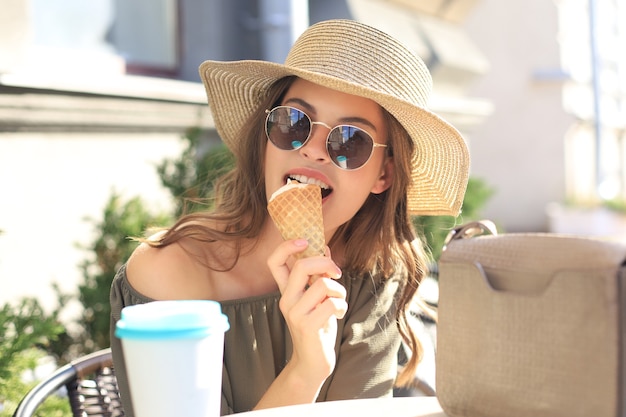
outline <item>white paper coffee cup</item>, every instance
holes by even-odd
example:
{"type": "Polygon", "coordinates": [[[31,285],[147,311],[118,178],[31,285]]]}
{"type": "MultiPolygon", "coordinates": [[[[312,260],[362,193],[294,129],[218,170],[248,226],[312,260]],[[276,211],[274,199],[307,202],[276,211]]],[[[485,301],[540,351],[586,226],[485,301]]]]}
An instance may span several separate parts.
{"type": "Polygon", "coordinates": [[[219,302],[204,300],[177,300],[173,301],[160,301],[125,307],[121,313],[121,319],[117,322],[115,335],[121,339],[127,375],[135,417],[216,417],[220,415],[220,411],[224,334],[229,328],[227,317],[222,314],[219,302]]]}

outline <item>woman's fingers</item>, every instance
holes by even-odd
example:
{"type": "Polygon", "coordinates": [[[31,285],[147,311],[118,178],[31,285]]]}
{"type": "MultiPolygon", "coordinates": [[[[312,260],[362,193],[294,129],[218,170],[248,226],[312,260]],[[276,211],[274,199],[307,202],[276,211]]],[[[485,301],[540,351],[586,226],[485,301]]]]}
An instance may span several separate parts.
{"type": "Polygon", "coordinates": [[[332,279],[326,278],[320,278],[310,286],[302,297],[305,304],[315,305],[311,310],[312,311],[317,310],[321,304],[325,303],[327,300],[331,300],[331,304],[336,308],[330,310],[338,319],[342,318],[345,314],[347,307],[346,300],[346,290],[344,286],[332,279]]]}
{"type": "Polygon", "coordinates": [[[345,287],[339,283],[329,278],[320,278],[301,295],[297,302],[288,307],[287,301],[283,304],[291,322],[299,322],[301,319],[306,321],[315,317],[320,318],[314,323],[309,323],[314,327],[318,326],[332,316],[334,316],[339,319],[343,318],[347,310],[346,295],[345,287]]]}
{"type": "Polygon", "coordinates": [[[337,279],[341,277],[341,270],[330,257],[330,249],[326,250],[327,256],[318,256],[301,259],[294,263],[290,257],[306,249],[308,242],[304,239],[296,239],[282,242],[272,253],[268,259],[267,263],[283,295],[287,290],[287,286],[293,288],[297,293],[301,293],[307,286],[312,284],[317,278],[322,276],[337,279]]]}
{"type": "Polygon", "coordinates": [[[293,355],[290,362],[307,375],[326,377],[331,373],[335,366],[336,360],[335,348],[337,337],[337,320],[343,318],[348,308],[345,298],[345,289],[340,283],[328,278],[321,278],[315,283],[303,294],[298,303],[294,304],[290,310],[283,311],[289,327],[293,344],[293,355]]]}
{"type": "Polygon", "coordinates": [[[294,255],[306,249],[308,242],[304,239],[283,241],[270,255],[267,261],[268,266],[282,293],[284,293],[286,287],[289,281],[289,277],[291,270],[288,264],[290,256],[294,255]]]}
{"type": "MultiPolygon", "coordinates": [[[[291,257],[305,249],[307,244],[306,240],[289,240],[280,244],[268,259],[268,265],[281,291],[280,307],[288,322],[300,328],[322,328],[332,316],[338,319],[343,318],[347,310],[345,287],[334,280],[341,278],[341,270],[329,256],[318,256],[301,259],[293,263],[291,257]]],[[[326,253],[330,255],[328,247],[326,253]]]]}
{"type": "MultiPolygon", "coordinates": [[[[294,304],[298,303],[305,293],[309,293],[310,289],[317,281],[313,282],[309,285],[310,278],[313,276],[323,276],[338,279],[341,275],[341,271],[337,266],[332,259],[320,256],[301,259],[295,262],[288,277],[286,285],[282,293],[281,302],[286,309],[290,309],[294,304]]],[[[307,298],[310,309],[316,304],[321,302],[328,295],[318,294],[317,299],[311,298],[312,292],[307,298]]]]}

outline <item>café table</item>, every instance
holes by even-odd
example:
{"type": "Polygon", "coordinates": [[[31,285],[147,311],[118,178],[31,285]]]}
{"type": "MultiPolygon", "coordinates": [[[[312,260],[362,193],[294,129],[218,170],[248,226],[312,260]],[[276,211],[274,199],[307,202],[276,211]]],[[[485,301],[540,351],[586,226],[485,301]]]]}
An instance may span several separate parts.
{"type": "Polygon", "coordinates": [[[394,397],[392,398],[362,399],[331,401],[308,404],[293,405],[239,413],[234,414],[238,417],[338,417],[363,416],[404,417],[446,417],[436,397],[394,397]]]}

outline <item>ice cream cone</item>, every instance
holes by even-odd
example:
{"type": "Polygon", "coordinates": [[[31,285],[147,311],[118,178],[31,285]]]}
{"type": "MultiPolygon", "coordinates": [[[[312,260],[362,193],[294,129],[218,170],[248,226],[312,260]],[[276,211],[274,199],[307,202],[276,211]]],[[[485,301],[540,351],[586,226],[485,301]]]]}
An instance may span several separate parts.
{"type": "Polygon", "coordinates": [[[306,250],[297,254],[296,258],[325,255],[325,241],[323,224],[321,191],[319,186],[308,184],[302,184],[295,181],[291,181],[273,194],[268,204],[268,212],[285,240],[305,238],[309,243],[306,250]]]}

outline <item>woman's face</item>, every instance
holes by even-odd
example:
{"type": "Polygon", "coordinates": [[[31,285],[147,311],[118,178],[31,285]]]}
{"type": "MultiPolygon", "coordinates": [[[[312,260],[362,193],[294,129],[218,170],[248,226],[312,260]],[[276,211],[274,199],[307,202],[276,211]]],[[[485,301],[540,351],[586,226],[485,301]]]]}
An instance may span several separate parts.
{"type": "MultiPolygon", "coordinates": [[[[385,155],[385,147],[375,147],[370,160],[357,170],[342,170],[331,161],[325,144],[330,129],[322,125],[314,124],[309,140],[298,150],[282,150],[274,146],[268,139],[265,160],[265,178],[267,199],[290,178],[303,182],[320,184],[323,189],[323,211],[326,239],[330,238],[337,228],[352,218],[363,204],[370,193],[378,194],[388,189],[392,177],[393,161],[385,155]]],[[[372,100],[336,91],[298,78],[289,88],[280,104],[293,107],[306,113],[313,122],[323,122],[331,128],[341,124],[347,124],[363,129],[371,135],[375,143],[387,144],[387,127],[384,120],[382,108],[372,100]]]]}

